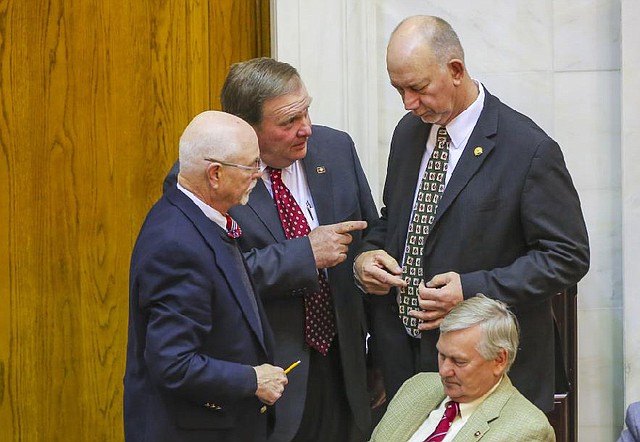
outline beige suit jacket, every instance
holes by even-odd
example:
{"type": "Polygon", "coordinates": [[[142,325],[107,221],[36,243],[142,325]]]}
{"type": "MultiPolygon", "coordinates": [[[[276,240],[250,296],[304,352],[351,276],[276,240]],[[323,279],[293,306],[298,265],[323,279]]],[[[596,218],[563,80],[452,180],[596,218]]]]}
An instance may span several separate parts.
{"type": "MultiPolygon", "coordinates": [[[[505,377],[496,390],[484,400],[457,434],[452,442],[510,442],[555,441],[555,434],[545,415],[513,387],[509,378],[505,377]]],[[[415,375],[406,381],[390,403],[387,411],[375,429],[371,439],[372,442],[406,442],[426,419],[430,412],[436,408],[446,396],[438,373],[425,373],[415,375]]]]}

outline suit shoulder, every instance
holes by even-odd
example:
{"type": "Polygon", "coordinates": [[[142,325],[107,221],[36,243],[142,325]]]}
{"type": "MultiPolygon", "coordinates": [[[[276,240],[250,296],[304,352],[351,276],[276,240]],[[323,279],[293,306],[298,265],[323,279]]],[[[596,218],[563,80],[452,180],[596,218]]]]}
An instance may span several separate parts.
{"type": "Polygon", "coordinates": [[[513,393],[507,402],[501,413],[501,418],[508,420],[510,422],[518,422],[524,428],[529,428],[537,430],[538,432],[553,431],[546,415],[538,408],[513,387],[513,393]]]}
{"type": "Polygon", "coordinates": [[[399,391],[405,391],[405,394],[409,394],[424,395],[426,391],[430,392],[434,389],[438,390],[442,390],[442,385],[440,375],[434,372],[421,372],[406,380],[399,391]]]}
{"type": "Polygon", "coordinates": [[[352,140],[351,136],[346,132],[341,130],[335,129],[327,126],[317,125],[312,125],[312,134],[310,139],[316,141],[339,140],[350,141],[352,140]]]}
{"type": "Polygon", "coordinates": [[[523,138],[534,142],[534,144],[542,140],[548,140],[552,138],[532,119],[528,116],[512,108],[498,99],[497,97],[491,96],[498,109],[499,120],[498,127],[503,129],[507,129],[509,133],[517,133],[519,138],[523,138]]]}

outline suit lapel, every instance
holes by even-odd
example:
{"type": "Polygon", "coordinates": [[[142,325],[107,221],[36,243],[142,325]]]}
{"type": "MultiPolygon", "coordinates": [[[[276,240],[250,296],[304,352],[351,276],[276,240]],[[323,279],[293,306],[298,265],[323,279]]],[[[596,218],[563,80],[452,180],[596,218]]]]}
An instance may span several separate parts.
{"type": "Polygon", "coordinates": [[[250,197],[247,205],[253,210],[257,218],[262,222],[272,235],[277,242],[281,242],[286,240],[284,232],[278,213],[277,208],[262,179],[259,179],[250,195],[250,197]]]}
{"type": "Polygon", "coordinates": [[[422,179],[420,172],[421,162],[426,149],[426,144],[432,125],[426,124],[416,117],[414,123],[416,125],[414,130],[410,132],[411,139],[402,141],[407,146],[398,146],[394,150],[401,149],[396,155],[400,155],[404,158],[398,162],[406,165],[405,170],[400,173],[394,178],[398,187],[396,194],[401,202],[399,210],[399,225],[402,226],[402,234],[398,235],[397,240],[398,259],[402,258],[404,248],[409,224],[414,202],[414,198],[417,185],[422,179]],[[406,179],[410,177],[417,177],[417,181],[412,179],[406,179]]]}
{"type": "Polygon", "coordinates": [[[439,219],[445,214],[447,210],[462,190],[466,187],[468,183],[489,156],[495,145],[493,139],[497,131],[498,109],[496,99],[485,90],[485,101],[483,110],[477,123],[469,139],[459,160],[437,208],[436,218],[434,222],[434,230],[436,227],[439,219]],[[482,154],[478,155],[474,152],[477,146],[482,148],[482,154]]]}
{"type": "MultiPolygon", "coordinates": [[[[317,148],[313,137],[308,138],[308,145],[307,154],[302,162],[306,175],[308,186],[310,190],[318,220],[319,224],[330,224],[335,222],[335,218],[334,207],[332,203],[332,184],[337,177],[332,177],[335,172],[326,159],[321,156],[321,150],[317,148]]],[[[330,152],[331,148],[326,150],[330,152]]]]}
{"type": "Polygon", "coordinates": [[[233,295],[264,350],[265,354],[269,354],[264,340],[264,334],[260,332],[262,328],[259,324],[258,312],[254,308],[249,297],[251,294],[246,293],[244,289],[245,286],[238,273],[238,269],[234,266],[232,258],[218,259],[216,251],[222,250],[225,246],[223,242],[227,239],[223,239],[221,232],[221,228],[208,218],[204,214],[187,196],[176,187],[172,189],[165,195],[171,203],[178,207],[193,224],[200,233],[205,241],[213,251],[216,258],[215,264],[219,267],[224,277],[227,281],[233,295]]]}

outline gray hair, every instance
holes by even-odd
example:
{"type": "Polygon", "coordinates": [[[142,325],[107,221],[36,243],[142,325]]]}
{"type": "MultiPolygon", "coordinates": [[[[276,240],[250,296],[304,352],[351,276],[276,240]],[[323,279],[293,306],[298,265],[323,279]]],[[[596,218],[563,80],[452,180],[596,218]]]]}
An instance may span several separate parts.
{"type": "Polygon", "coordinates": [[[476,344],[476,350],[487,360],[494,360],[503,348],[507,353],[507,362],[506,371],[508,371],[515,359],[519,343],[518,325],[514,315],[503,302],[491,299],[480,293],[475,296],[464,301],[455,306],[446,316],[440,325],[440,332],[445,333],[467,329],[479,325],[482,331],[482,339],[476,344]]]}
{"type": "Polygon", "coordinates": [[[277,61],[266,57],[253,59],[232,65],[223,85],[221,93],[221,104],[224,111],[240,117],[254,127],[262,123],[263,113],[263,106],[266,101],[272,98],[288,94],[298,89],[302,83],[301,79],[296,69],[287,63],[277,61]]]}
{"type": "Polygon", "coordinates": [[[432,53],[439,64],[445,65],[453,59],[459,59],[464,62],[464,51],[458,36],[449,23],[440,17],[434,16],[418,15],[406,18],[396,26],[391,35],[393,36],[397,30],[405,26],[411,26],[422,39],[426,45],[430,47],[432,53]]]}

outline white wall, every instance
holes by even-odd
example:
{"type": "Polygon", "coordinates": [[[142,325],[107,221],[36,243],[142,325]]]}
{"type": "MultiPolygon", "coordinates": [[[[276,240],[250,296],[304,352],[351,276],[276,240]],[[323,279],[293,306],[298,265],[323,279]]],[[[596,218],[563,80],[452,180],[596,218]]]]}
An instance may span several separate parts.
{"type": "Polygon", "coordinates": [[[465,49],[468,71],[503,101],[531,117],[561,144],[582,202],[591,242],[591,270],[578,287],[579,350],[578,360],[579,441],[615,441],[622,427],[625,405],[640,398],[640,322],[636,318],[640,312],[640,295],[636,275],[640,274],[640,165],[638,142],[640,130],[640,36],[634,27],[640,25],[640,2],[636,0],[403,0],[324,0],[320,3],[306,0],[274,0],[275,56],[298,67],[314,100],[311,111],[314,122],[346,130],[353,136],[374,193],[380,202],[390,135],[397,121],[404,112],[401,101],[388,82],[384,62],[385,46],[390,32],[401,19],[412,14],[437,14],[450,22],[457,31],[465,49]]]}

